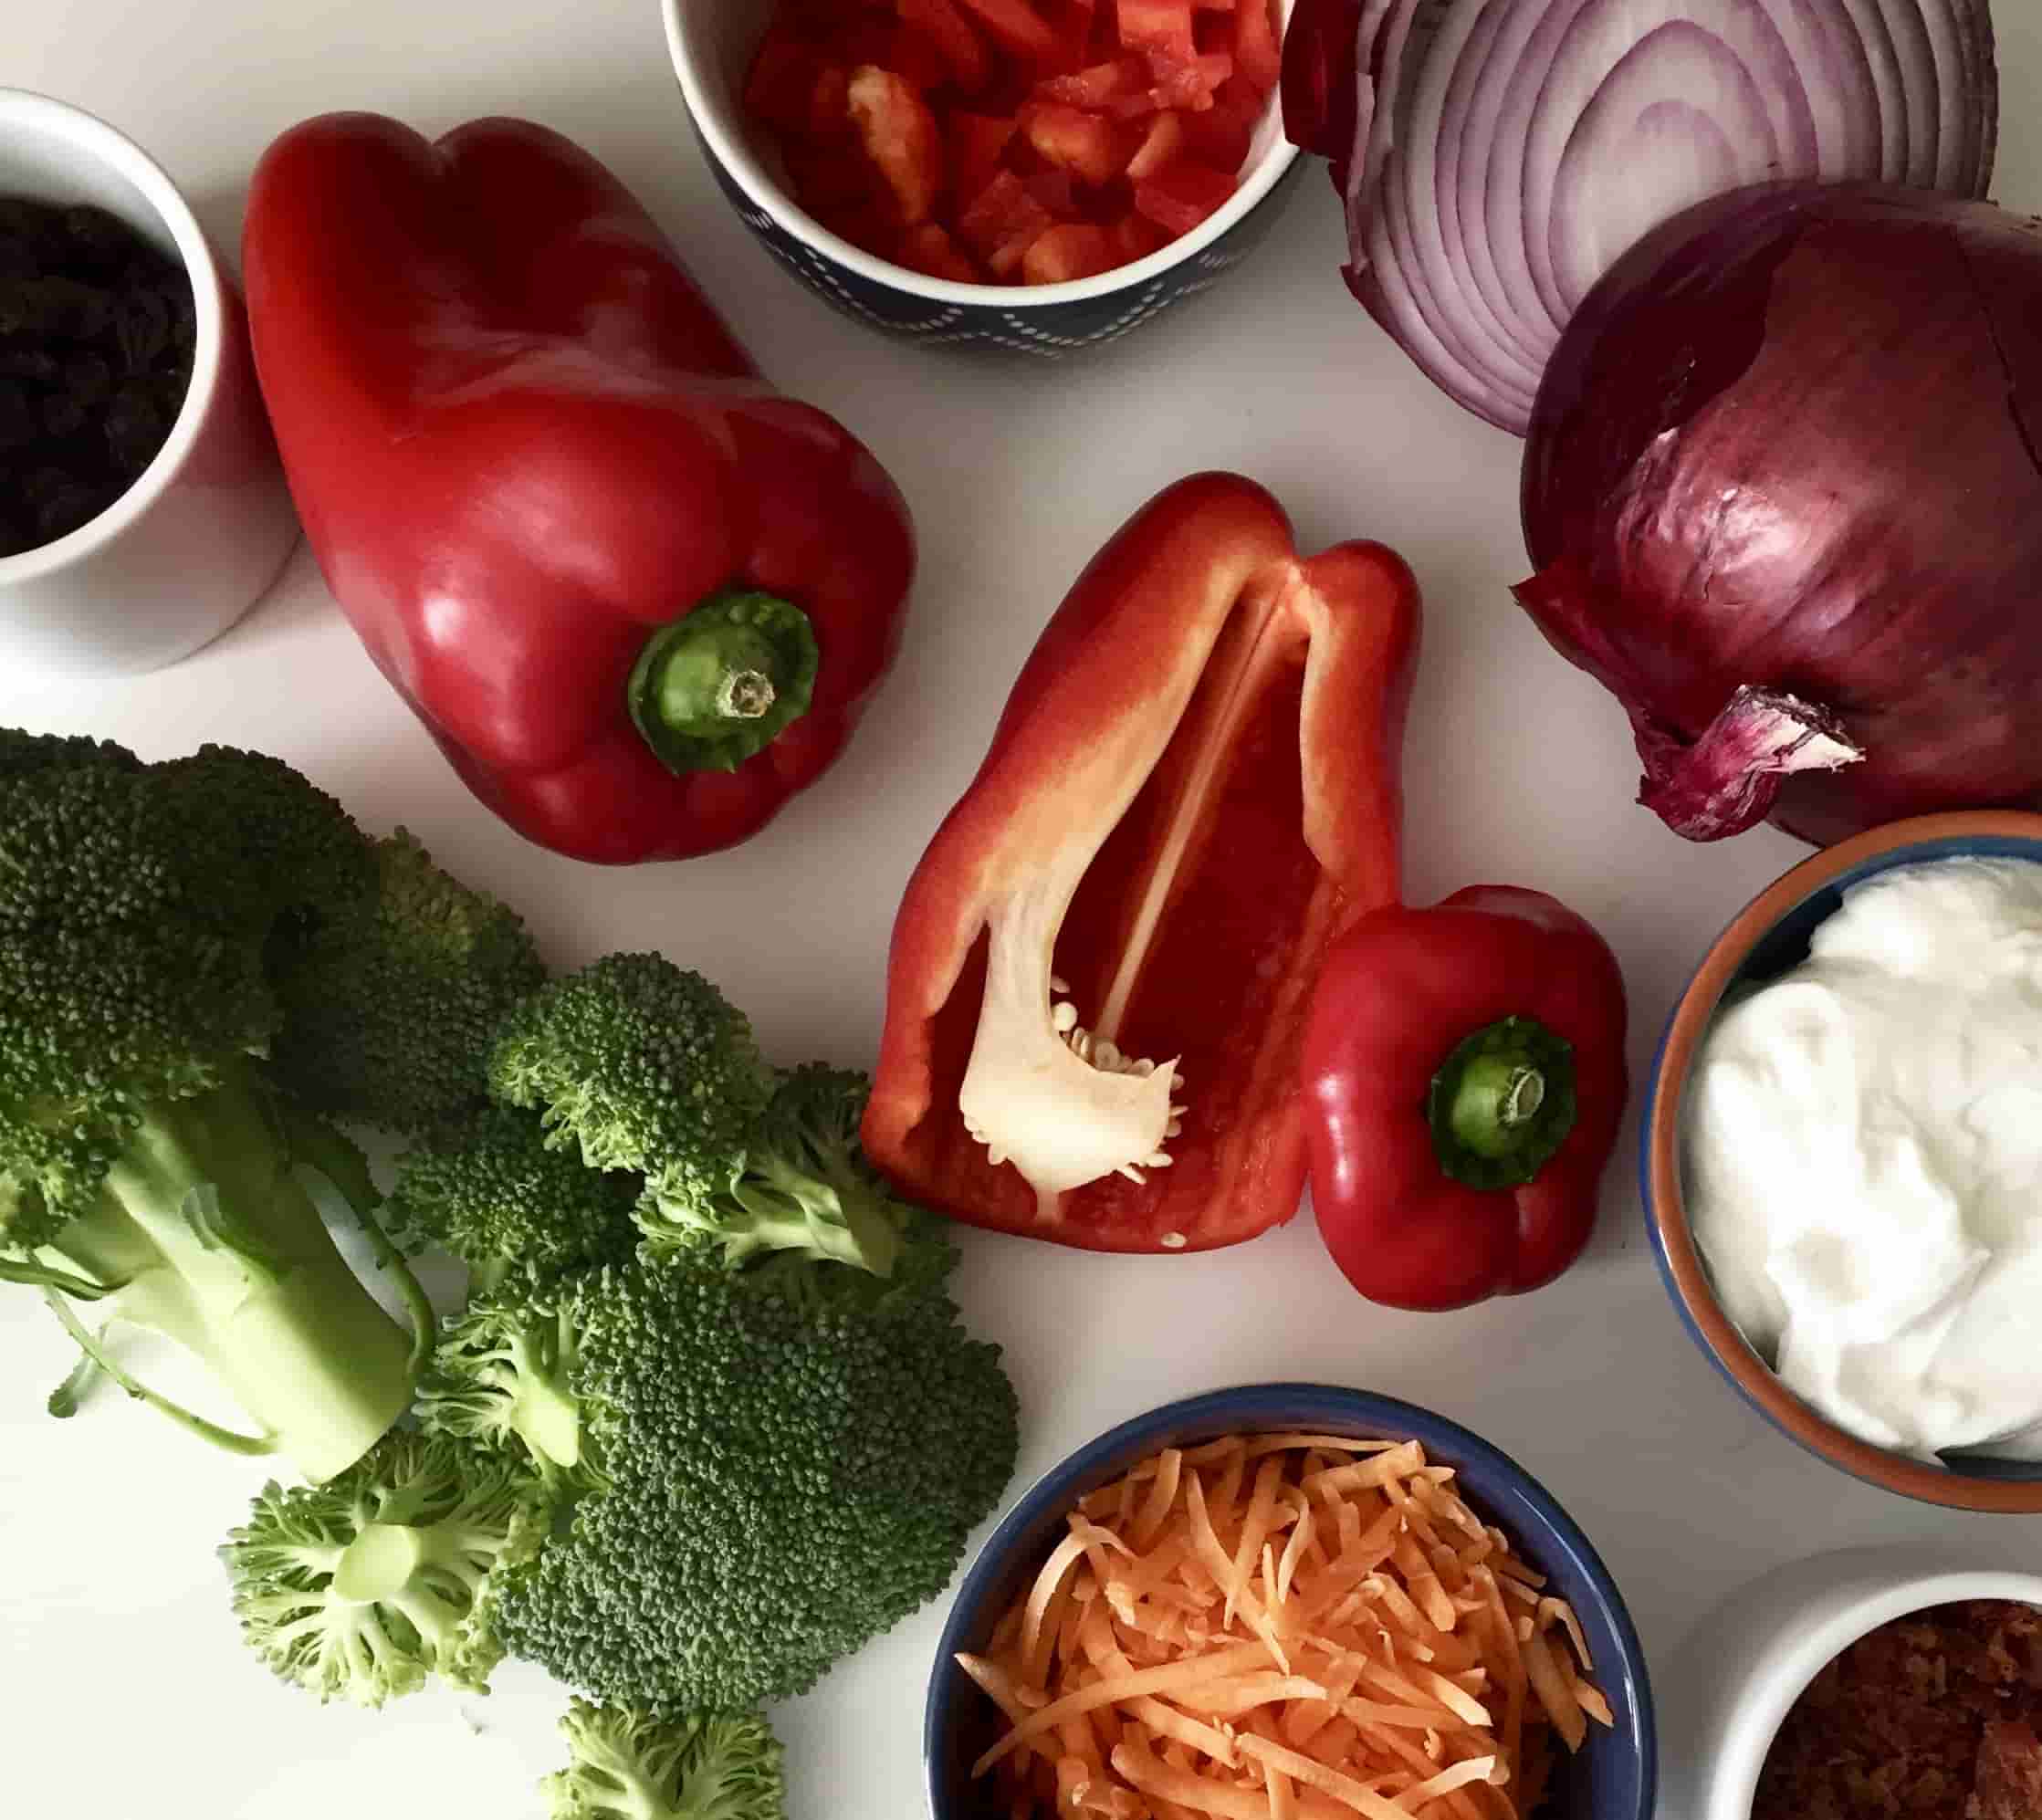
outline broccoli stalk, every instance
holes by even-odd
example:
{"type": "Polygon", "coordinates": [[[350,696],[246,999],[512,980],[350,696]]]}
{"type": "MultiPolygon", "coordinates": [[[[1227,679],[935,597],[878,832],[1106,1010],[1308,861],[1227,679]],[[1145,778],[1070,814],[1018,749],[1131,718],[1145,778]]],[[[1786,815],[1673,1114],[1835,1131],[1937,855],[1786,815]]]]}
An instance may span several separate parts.
{"type": "Polygon", "coordinates": [[[598,1706],[577,1699],[560,1722],[571,1753],[569,1768],[544,1778],[540,1786],[550,1804],[550,1820],[786,1820],[782,1747],[759,1714],[686,1715],[673,1720],[630,1706],[598,1706]]]}
{"type": "Polygon", "coordinates": [[[432,1327],[421,1291],[411,1334],[393,1323],[342,1259],[295,1166],[288,1134],[252,1069],[223,1067],[222,1084],[208,1093],[153,1104],[89,1197],[26,1257],[0,1262],[0,1275],[41,1286],[81,1351],[129,1393],[215,1444],[248,1454],[281,1452],[315,1480],[340,1471],[367,1449],[404,1412],[432,1327]],[[258,1429],[244,1434],[207,1421],[132,1379],[69,1309],[68,1298],[89,1302],[106,1324],[120,1322],[160,1333],[197,1356],[258,1429]]]}
{"type": "Polygon", "coordinates": [[[221,1550],[246,1642],[279,1677],[319,1696],[370,1707],[416,1689],[435,1672],[459,1687],[480,1692],[503,1652],[490,1620],[503,1571],[529,1554],[543,1532],[547,1504],[532,1480],[501,1457],[484,1456],[447,1439],[399,1431],[390,1435],[340,1478],[324,1487],[266,1487],[221,1550]]]}
{"type": "MultiPolygon", "coordinates": [[[[462,889],[403,844],[382,855],[334,800],[278,759],[220,748],[146,767],[119,747],[0,730],[0,1278],[42,1290],[85,1355],[119,1384],[205,1438],[244,1452],[281,1451],[314,1479],[342,1470],[403,1410],[433,1329],[430,1305],[367,1215],[373,1193],[358,1151],[303,1106],[284,1098],[266,1058],[304,1029],[372,1028],[382,1035],[322,1080],[335,1107],[424,1105],[474,1094],[482,1083],[476,1056],[456,1081],[430,1031],[404,1041],[405,1020],[456,994],[473,962],[471,1008],[530,976],[505,913],[480,899],[474,917],[489,939],[433,947],[428,926],[459,920],[462,889]],[[198,1355],[257,1426],[254,1434],[221,1428],[173,1405],[130,1378],[72,1305],[161,1332],[198,1355]],[[412,1311],[412,1336],[385,1316],[335,1250],[298,1167],[316,1167],[351,1202],[412,1311]],[[307,931],[372,928],[391,947],[414,917],[413,951],[432,948],[439,998],[419,992],[420,969],[343,964],[307,931]],[[288,992],[278,986],[282,954],[293,957],[288,992]]],[[[59,1413],[76,1408],[84,1379],[74,1375],[51,1403],[59,1413]]]]}

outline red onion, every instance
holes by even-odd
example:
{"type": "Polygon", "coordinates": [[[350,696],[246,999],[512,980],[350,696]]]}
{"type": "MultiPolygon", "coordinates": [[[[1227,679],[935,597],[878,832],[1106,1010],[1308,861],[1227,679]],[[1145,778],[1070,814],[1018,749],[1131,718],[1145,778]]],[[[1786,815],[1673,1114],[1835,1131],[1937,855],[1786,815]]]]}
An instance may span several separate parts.
{"type": "Polygon", "coordinates": [[[1987,0],[1297,0],[1285,37],[1284,115],[1290,137],[1331,160],[1347,204],[1350,288],[1429,377],[1465,406],[1505,430],[1524,432],[1545,365],[1571,315],[1601,273],[1641,235],[1691,204],[1739,186],[1779,178],[1901,183],[1979,197],[1990,183],[1998,96],[1987,0]]]}
{"type": "Polygon", "coordinates": [[[1617,263],[1574,317],[1548,368],[1526,446],[1522,506],[1535,576],[1516,595],[1557,650],[1615,693],[1629,713],[1646,774],[1640,799],[1677,832],[1698,841],[1735,833],[1766,817],[1806,840],[1827,843],[1898,816],[1960,807],[2042,806],[2042,223],[1919,189],[1764,185],[1709,202],[1656,230],[1617,263]]]}

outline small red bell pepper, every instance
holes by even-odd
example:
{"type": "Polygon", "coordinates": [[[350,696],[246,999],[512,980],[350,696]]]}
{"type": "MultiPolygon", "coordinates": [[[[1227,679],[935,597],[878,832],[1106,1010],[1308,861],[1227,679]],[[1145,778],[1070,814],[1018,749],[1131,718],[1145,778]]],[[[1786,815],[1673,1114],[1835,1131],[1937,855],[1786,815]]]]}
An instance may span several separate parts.
{"type": "Polygon", "coordinates": [[[745,840],[833,762],[895,651],[914,553],[906,506],[873,456],[829,416],[767,387],[636,200],[593,159],[557,134],[518,120],[477,120],[432,143],[395,121],[362,113],[306,121],[271,146],[252,183],[244,255],[256,358],[296,503],[328,581],[372,655],[478,797],[531,841],[581,859],[613,863],[686,857],[745,840]]]}
{"type": "Polygon", "coordinates": [[[1616,957],[1588,923],[1547,895],[1512,886],[1471,886],[1429,908],[1387,907],[1362,919],[1327,955],[1314,996],[1302,1058],[1315,1214],[1327,1248],[1354,1287],[1371,1301],[1409,1309],[1443,1310],[1535,1289],[1554,1280],[1579,1256],[1594,1228],[1598,1186],[1621,1124],[1627,1092],[1625,991],[1616,957]]]}
{"type": "Polygon", "coordinates": [[[1304,560],[1277,502],[1246,478],[1207,473],[1172,486],[1136,515],[1090,563],[1042,634],[1014,687],[978,777],[938,831],[909,884],[895,926],[882,1051],[862,1133],[867,1153],[907,1195],[973,1223],[1103,1251],[1204,1250],[1244,1240],[1295,1212],[1305,1176],[1303,1118],[1295,1085],[1304,1019],[1322,951],[1354,918],[1397,895],[1400,800],[1397,765],[1417,635],[1418,590],[1401,560],[1377,543],[1346,543],[1304,560]]]}

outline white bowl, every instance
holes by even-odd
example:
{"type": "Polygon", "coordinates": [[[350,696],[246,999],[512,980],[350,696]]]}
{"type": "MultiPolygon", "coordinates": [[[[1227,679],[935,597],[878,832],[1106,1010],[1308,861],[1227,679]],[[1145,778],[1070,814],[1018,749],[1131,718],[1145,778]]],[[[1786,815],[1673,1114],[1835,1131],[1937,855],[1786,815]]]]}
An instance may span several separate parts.
{"type": "MultiPolygon", "coordinates": [[[[1279,187],[1298,164],[1296,150],[1283,136],[1278,97],[1273,94],[1253,135],[1236,194],[1199,226],[1147,257],[1083,280],[1043,286],[979,285],[933,278],[875,256],[833,234],[801,209],[780,178],[775,156],[744,120],[739,99],[749,63],[773,10],[768,0],[661,0],[670,55],[695,131],[712,173],[749,228],[797,278],[842,312],[882,330],[924,341],[999,349],[1050,357],[1119,337],[1178,301],[1203,292],[1251,253],[1274,222],[1279,187]]],[[[1279,22],[1287,22],[1293,0],[1276,0],[1279,22]]]]}
{"type": "Polygon", "coordinates": [[[1791,1564],[1756,1580],[1702,1622],[1670,1659],[1662,1675],[1661,1814],[1665,1820],[1749,1820],[1761,1771],[1782,1721],[1817,1673],[1849,1645],[1891,1619],[1934,1606],[1980,1599],[2013,1601],[2042,1607],[2042,1574],[1984,1568],[1955,1552],[1901,1547],[1846,1551],[1791,1564]]]}
{"type": "Polygon", "coordinates": [[[196,328],[194,370],[184,403],[162,449],[122,497],[79,528],[48,544],[0,560],[0,664],[47,675],[85,676],[147,671],[182,658],[233,624],[274,580],[296,540],[297,525],[257,384],[243,306],[185,201],[163,171],[130,140],[99,119],[53,99],[19,89],[0,89],[0,195],[49,203],[90,203],[110,211],[183,264],[192,282],[196,328]]]}

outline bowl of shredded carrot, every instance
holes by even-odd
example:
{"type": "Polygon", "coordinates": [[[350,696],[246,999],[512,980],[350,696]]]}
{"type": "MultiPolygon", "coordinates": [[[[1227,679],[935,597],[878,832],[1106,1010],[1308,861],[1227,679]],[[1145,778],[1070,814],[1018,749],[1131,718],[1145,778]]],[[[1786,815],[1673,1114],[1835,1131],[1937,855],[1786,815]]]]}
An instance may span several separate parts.
{"type": "Polygon", "coordinates": [[[1528,1472],[1470,1430],[1414,1405],[1341,1386],[1275,1383],[1210,1392],[1134,1417],[1079,1449],[1037,1482],[1000,1523],[962,1583],[934,1663],[924,1725],[929,1804],[934,1820],[1650,1820],[1657,1780],[1648,1668],[1623,1599],[1588,1539],[1528,1472]]]}

